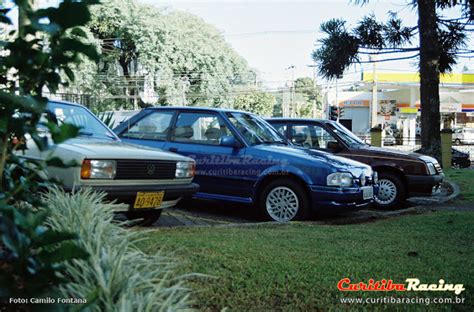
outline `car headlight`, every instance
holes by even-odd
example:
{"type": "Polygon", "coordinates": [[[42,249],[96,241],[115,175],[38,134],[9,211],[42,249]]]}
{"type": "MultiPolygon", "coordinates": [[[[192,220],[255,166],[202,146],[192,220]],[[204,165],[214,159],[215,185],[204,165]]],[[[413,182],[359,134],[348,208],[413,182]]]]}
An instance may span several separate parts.
{"type": "Polygon", "coordinates": [[[176,163],[176,170],[175,177],[178,178],[190,178],[194,177],[195,171],[195,162],[193,161],[180,161],[176,163]]]}
{"type": "Polygon", "coordinates": [[[424,155],[419,157],[419,159],[423,161],[426,165],[429,173],[430,175],[434,175],[438,173],[437,172],[436,166],[438,163],[438,161],[434,158],[429,156],[424,155]]]}
{"type": "Polygon", "coordinates": [[[432,163],[426,163],[428,170],[428,171],[430,175],[434,175],[438,172],[437,171],[434,164],[432,163]]]}
{"type": "Polygon", "coordinates": [[[330,174],[327,177],[327,185],[330,186],[348,187],[353,185],[353,178],[352,174],[345,172],[338,172],[330,174]]]}
{"type": "Polygon", "coordinates": [[[91,160],[87,159],[83,160],[81,168],[81,179],[114,179],[116,174],[116,161],[112,160],[91,160]]]}

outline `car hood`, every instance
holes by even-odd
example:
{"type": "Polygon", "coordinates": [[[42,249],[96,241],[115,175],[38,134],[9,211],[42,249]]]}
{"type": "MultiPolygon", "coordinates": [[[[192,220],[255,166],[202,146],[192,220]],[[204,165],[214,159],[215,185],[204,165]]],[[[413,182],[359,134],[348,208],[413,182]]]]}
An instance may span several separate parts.
{"type": "Polygon", "coordinates": [[[254,148],[270,153],[277,153],[280,155],[288,157],[289,159],[300,158],[311,161],[317,161],[330,166],[334,167],[339,170],[343,170],[352,168],[367,169],[371,170],[371,167],[367,165],[360,162],[343,157],[338,156],[325,152],[317,150],[304,148],[304,147],[277,145],[258,145],[254,148]]]}
{"type": "Polygon", "coordinates": [[[114,141],[106,139],[90,138],[84,138],[80,137],[78,138],[70,139],[60,144],[56,145],[53,149],[65,150],[82,155],[84,158],[111,159],[153,159],[179,161],[190,160],[190,158],[173,153],[153,148],[143,146],[139,146],[119,141],[114,141]]]}
{"type": "Polygon", "coordinates": [[[372,156],[384,156],[399,159],[414,159],[419,160],[419,158],[424,155],[417,153],[413,152],[409,152],[392,149],[378,147],[366,145],[360,147],[353,151],[354,155],[358,152],[365,154],[369,154],[372,156]]]}

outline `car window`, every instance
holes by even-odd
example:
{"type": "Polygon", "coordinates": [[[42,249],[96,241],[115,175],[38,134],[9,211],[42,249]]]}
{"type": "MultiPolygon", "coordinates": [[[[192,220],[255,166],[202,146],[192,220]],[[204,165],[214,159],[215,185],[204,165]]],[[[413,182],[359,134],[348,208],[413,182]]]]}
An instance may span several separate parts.
{"type": "Polygon", "coordinates": [[[229,120],[246,140],[250,145],[267,144],[287,144],[285,137],[278,132],[267,122],[260,117],[255,115],[244,113],[236,112],[231,113],[227,113],[229,120]]]}
{"type": "MultiPolygon", "coordinates": [[[[49,102],[47,106],[48,111],[55,115],[58,125],[66,124],[71,124],[80,128],[79,132],[79,136],[84,136],[111,139],[115,140],[116,137],[111,130],[102,123],[88,110],[82,106],[76,105],[72,105],[54,102],[49,102]]],[[[47,120],[45,115],[42,115],[37,129],[41,132],[50,132],[45,125],[47,120]]]]}
{"type": "Polygon", "coordinates": [[[146,116],[128,128],[122,135],[122,137],[127,138],[134,138],[156,140],[166,140],[169,132],[171,128],[171,123],[174,113],[173,111],[157,111],[159,112],[154,112],[146,116]]]}
{"type": "Polygon", "coordinates": [[[179,142],[185,142],[202,144],[213,145],[219,145],[222,136],[228,136],[232,135],[231,133],[217,115],[209,113],[179,113],[172,135],[172,141],[179,142]]]}
{"type": "Polygon", "coordinates": [[[287,125],[283,123],[277,123],[275,124],[271,124],[280,134],[286,137],[287,127],[287,125]]]}
{"type": "Polygon", "coordinates": [[[292,142],[308,148],[322,149],[326,149],[328,145],[328,142],[334,142],[338,141],[333,137],[333,135],[320,126],[314,125],[292,125],[292,142]]]}

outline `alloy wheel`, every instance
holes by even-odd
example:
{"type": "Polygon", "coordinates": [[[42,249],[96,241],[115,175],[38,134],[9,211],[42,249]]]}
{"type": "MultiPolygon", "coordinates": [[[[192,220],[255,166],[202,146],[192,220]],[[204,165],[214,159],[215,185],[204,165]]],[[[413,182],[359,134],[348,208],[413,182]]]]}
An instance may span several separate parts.
{"type": "Polygon", "coordinates": [[[278,186],[271,190],[268,194],[266,200],[266,209],[270,217],[274,220],[280,222],[286,222],[292,220],[297,215],[299,207],[299,202],[298,197],[294,191],[287,187],[282,186],[278,186]]]}
{"type": "Polygon", "coordinates": [[[391,203],[396,200],[397,194],[397,188],[394,182],[390,180],[386,179],[382,179],[378,181],[379,190],[377,196],[375,196],[375,200],[378,204],[383,205],[387,205],[391,203]]]}

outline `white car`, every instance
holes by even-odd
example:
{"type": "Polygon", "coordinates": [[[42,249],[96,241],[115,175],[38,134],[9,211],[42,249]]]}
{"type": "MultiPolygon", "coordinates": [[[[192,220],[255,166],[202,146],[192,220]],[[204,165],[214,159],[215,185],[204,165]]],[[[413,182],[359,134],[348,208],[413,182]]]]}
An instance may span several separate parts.
{"type": "MultiPolygon", "coordinates": [[[[53,157],[59,157],[66,163],[75,161],[79,166],[65,168],[48,166],[46,173],[49,178],[59,179],[66,191],[73,191],[85,188],[106,192],[109,199],[129,204],[129,210],[124,212],[130,219],[141,218],[143,225],[150,225],[159,219],[162,209],[175,206],[181,198],[194,194],[198,189],[198,185],[192,182],[196,165],[193,159],[170,152],[124,143],[90,111],[81,105],[63,102],[51,101],[48,105],[48,110],[54,113],[59,123],[70,123],[80,127],[79,136],[56,145],[51,143],[47,151],[40,151],[31,139],[27,139],[27,150],[22,153],[24,157],[44,160],[53,157]]],[[[45,129],[39,129],[46,137],[50,136],[45,129]]]]}
{"type": "Polygon", "coordinates": [[[453,134],[452,139],[454,144],[458,145],[465,144],[474,144],[474,128],[456,128],[454,129],[453,130],[453,134]]]}

